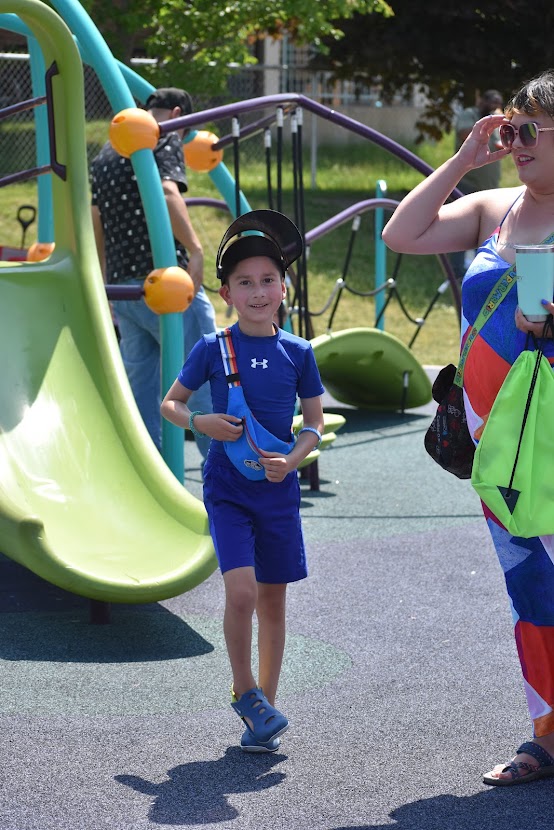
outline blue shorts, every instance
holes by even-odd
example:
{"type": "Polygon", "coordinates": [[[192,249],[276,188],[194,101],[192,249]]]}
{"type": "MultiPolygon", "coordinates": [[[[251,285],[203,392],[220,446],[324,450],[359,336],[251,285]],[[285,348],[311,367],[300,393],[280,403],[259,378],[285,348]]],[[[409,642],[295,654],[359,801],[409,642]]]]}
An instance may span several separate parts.
{"type": "Polygon", "coordinates": [[[297,472],[293,470],[282,482],[273,483],[266,480],[252,481],[241,475],[225,454],[210,451],[204,467],[204,501],[208,516],[210,529],[221,573],[240,567],[254,566],[257,581],[261,583],[282,584],[301,580],[307,576],[306,557],[299,510],[300,502],[300,489],[297,472]]]}

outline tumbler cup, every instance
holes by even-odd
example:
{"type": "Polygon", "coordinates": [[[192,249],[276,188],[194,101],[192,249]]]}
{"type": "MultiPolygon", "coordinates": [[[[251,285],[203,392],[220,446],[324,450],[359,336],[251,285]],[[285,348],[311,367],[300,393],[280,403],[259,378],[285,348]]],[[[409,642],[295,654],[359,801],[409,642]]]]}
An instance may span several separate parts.
{"type": "Polygon", "coordinates": [[[538,244],[534,245],[516,245],[516,261],[518,304],[522,312],[529,321],[544,321],[548,316],[541,302],[542,298],[552,302],[554,295],[554,245],[546,244],[538,244]]]}

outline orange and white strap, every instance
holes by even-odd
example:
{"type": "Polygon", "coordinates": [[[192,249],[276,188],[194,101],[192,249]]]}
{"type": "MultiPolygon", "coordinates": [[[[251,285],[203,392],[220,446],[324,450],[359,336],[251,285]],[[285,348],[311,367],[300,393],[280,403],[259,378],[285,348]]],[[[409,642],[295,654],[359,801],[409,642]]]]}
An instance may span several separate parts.
{"type": "Polygon", "coordinates": [[[240,377],[238,371],[236,357],[230,328],[226,328],[221,332],[217,334],[225,372],[229,387],[240,386],[240,377]]]}

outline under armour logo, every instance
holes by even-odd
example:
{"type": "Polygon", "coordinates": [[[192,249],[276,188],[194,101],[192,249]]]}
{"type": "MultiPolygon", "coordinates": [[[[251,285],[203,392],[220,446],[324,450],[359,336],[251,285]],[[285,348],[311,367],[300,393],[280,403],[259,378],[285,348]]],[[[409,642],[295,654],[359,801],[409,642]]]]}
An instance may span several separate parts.
{"type": "Polygon", "coordinates": [[[257,368],[255,367],[260,366],[265,370],[268,366],[268,359],[263,359],[260,361],[258,361],[254,358],[252,358],[251,363],[251,368],[257,368]]]}

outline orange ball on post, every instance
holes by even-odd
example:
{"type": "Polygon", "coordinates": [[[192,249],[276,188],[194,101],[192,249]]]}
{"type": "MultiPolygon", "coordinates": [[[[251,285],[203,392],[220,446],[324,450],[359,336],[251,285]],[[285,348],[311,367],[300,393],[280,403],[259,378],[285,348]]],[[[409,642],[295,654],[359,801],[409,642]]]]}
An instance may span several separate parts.
{"type": "Polygon", "coordinates": [[[194,286],[193,281],[188,272],[177,266],[171,266],[165,268],[155,269],[147,276],[144,282],[144,299],[149,308],[157,314],[174,313],[183,312],[188,308],[194,297],[194,286]]]}
{"type": "Polygon", "coordinates": [[[112,119],[109,130],[109,139],[113,147],[119,155],[128,158],[135,152],[142,149],[155,149],[160,136],[159,125],[150,113],[138,108],[128,108],[121,111],[112,119]]]}
{"type": "Polygon", "coordinates": [[[27,251],[26,261],[31,262],[37,262],[45,260],[51,255],[55,247],[55,242],[34,242],[27,251]]]}
{"type": "Polygon", "coordinates": [[[207,131],[198,131],[193,139],[189,142],[183,145],[186,165],[196,172],[209,172],[215,168],[222,160],[223,156],[223,150],[212,150],[213,145],[219,141],[218,137],[214,133],[207,131]]]}

